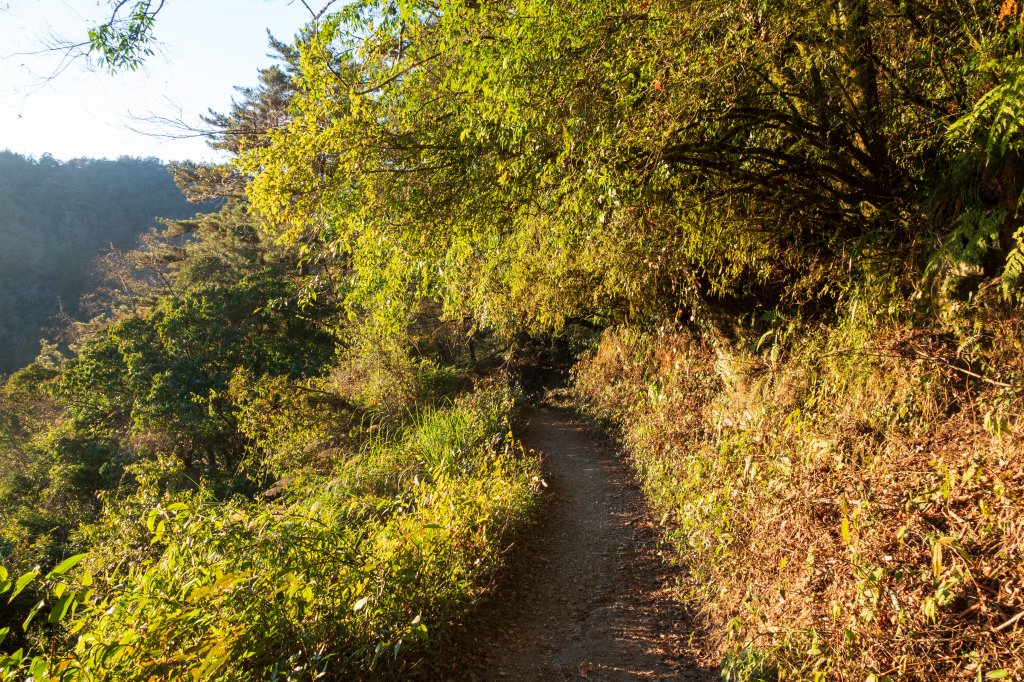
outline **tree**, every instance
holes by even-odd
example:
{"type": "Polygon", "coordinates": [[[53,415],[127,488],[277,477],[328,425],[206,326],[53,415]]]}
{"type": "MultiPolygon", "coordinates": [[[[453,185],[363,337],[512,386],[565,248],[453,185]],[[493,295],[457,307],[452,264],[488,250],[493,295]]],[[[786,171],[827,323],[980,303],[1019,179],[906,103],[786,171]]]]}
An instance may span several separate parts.
{"type": "MultiPolygon", "coordinates": [[[[94,59],[97,63],[113,72],[138,69],[153,53],[153,47],[156,42],[154,33],[158,16],[167,4],[167,0],[108,0],[111,9],[109,19],[89,29],[85,41],[60,41],[53,49],[64,52],[71,58],[82,57],[94,59]]],[[[328,0],[319,11],[314,11],[310,5],[303,0],[303,4],[310,12],[311,20],[315,21],[327,11],[338,0],[328,0]]]]}
{"type": "Polygon", "coordinates": [[[928,235],[927,205],[938,180],[956,166],[944,134],[985,84],[978,50],[1007,50],[994,8],[969,0],[894,5],[856,0],[825,3],[784,2],[770,8],[703,2],[621,5],[600,0],[558,3],[471,3],[454,1],[433,3],[366,2],[325,18],[302,47],[293,118],[266,143],[241,149],[239,168],[252,177],[248,195],[288,243],[313,242],[354,269],[349,292],[377,310],[426,295],[438,298],[450,318],[470,316],[480,325],[503,329],[557,329],[568,320],[661,319],[704,309],[704,302],[824,312],[848,289],[851,278],[905,267],[889,255],[910,249],[928,235]]]}
{"type": "Polygon", "coordinates": [[[157,16],[165,4],[165,0],[112,0],[112,13],[109,20],[91,29],[88,34],[89,52],[96,54],[100,63],[112,70],[128,69],[133,70],[137,69],[147,57],[152,55],[153,28],[157,16]]]}

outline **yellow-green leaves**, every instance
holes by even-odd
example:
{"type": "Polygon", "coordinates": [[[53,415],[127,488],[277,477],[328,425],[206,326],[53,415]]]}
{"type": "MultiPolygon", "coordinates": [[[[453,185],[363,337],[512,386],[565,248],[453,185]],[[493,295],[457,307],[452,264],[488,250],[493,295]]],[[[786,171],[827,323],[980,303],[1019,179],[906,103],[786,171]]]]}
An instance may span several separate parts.
{"type": "Polygon", "coordinates": [[[80,563],[89,553],[80,553],[67,558],[61,562],[52,570],[47,574],[46,578],[49,579],[63,575],[80,563]]]}
{"type": "MultiPolygon", "coordinates": [[[[346,454],[351,462],[330,482],[308,484],[290,503],[262,500],[159,505],[143,515],[144,525],[163,542],[151,563],[126,567],[113,583],[85,572],[77,585],[70,578],[56,584],[28,615],[47,613],[49,622],[79,635],[74,651],[59,651],[56,663],[76,672],[70,679],[156,677],[170,668],[183,679],[240,679],[299,671],[307,663],[302,646],[317,653],[315,670],[335,678],[360,677],[383,655],[399,668],[426,644],[427,627],[442,626],[470,606],[479,587],[493,569],[511,529],[524,522],[535,505],[536,462],[503,445],[511,399],[505,389],[492,389],[463,399],[447,409],[421,412],[408,427],[346,454]]],[[[0,661],[26,676],[34,665],[55,665],[46,654],[37,660],[0,661]]],[[[85,558],[78,554],[61,563],[51,576],[66,575],[85,558]]],[[[38,575],[34,570],[16,581],[19,591],[38,575]]]]}
{"type": "Polygon", "coordinates": [[[38,569],[25,573],[13,582],[13,590],[8,599],[8,603],[12,602],[39,574],[38,569]]]}

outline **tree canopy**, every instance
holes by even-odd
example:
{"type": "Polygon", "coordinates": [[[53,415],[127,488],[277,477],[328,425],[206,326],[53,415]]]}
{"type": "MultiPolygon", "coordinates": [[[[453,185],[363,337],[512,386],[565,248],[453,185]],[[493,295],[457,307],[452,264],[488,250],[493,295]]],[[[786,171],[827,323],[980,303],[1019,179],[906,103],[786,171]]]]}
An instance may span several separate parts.
{"type": "Polygon", "coordinates": [[[799,309],[827,306],[847,293],[850,280],[892,270],[883,253],[918,253],[920,269],[936,243],[962,219],[1005,211],[988,239],[995,269],[1011,248],[1018,185],[997,196],[971,196],[1002,161],[983,163],[975,146],[953,144],[948,132],[992,86],[993,64],[1007,62],[1018,49],[1019,24],[969,1],[889,5],[858,0],[821,5],[727,6],[697,2],[620,5],[603,2],[537,3],[357,3],[322,20],[303,46],[289,122],[260,144],[241,147],[237,167],[252,178],[248,197],[288,243],[311,243],[352,270],[351,291],[389,302],[425,294],[441,299],[447,314],[499,329],[554,329],[571,320],[653,319],[689,309],[706,297],[799,309]]]}

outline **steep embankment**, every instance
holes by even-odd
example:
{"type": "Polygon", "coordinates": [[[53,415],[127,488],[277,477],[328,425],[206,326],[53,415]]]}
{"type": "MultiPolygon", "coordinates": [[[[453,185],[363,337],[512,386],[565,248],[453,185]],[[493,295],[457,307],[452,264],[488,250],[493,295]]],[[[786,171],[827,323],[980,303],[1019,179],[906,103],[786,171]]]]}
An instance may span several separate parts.
{"type": "Polygon", "coordinates": [[[666,566],[658,556],[657,525],[652,519],[629,466],[612,445],[565,410],[529,410],[521,437],[526,446],[541,453],[548,498],[538,526],[515,552],[512,563],[493,600],[468,625],[468,642],[459,642],[460,655],[449,661],[459,679],[557,680],[562,679],[625,680],[653,679],[715,680],[712,672],[694,667],[687,654],[688,620],[670,596],[666,566]]]}
{"type": "Polygon", "coordinates": [[[697,641],[704,658],[719,662],[729,682],[770,679],[859,680],[1019,680],[1024,669],[1024,512],[1024,450],[1020,441],[1024,385],[1021,317],[991,301],[978,301],[923,324],[892,321],[889,313],[851,317],[831,327],[809,326],[787,342],[756,350],[753,344],[712,344],[681,328],[649,333],[626,327],[607,331],[600,346],[575,369],[575,390],[591,415],[616,424],[680,563],[679,577],[696,622],[697,641]]]}

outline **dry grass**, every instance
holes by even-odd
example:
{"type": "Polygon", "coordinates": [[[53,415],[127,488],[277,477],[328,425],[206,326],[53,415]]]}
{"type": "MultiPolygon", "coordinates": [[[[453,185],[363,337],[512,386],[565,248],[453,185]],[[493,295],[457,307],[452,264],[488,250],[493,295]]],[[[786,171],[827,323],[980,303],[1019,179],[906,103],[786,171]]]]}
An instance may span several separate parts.
{"type": "Polygon", "coordinates": [[[862,320],[808,333],[787,348],[735,354],[730,382],[722,381],[714,353],[682,332],[641,333],[624,329],[607,332],[600,347],[576,368],[576,391],[588,412],[618,425],[679,559],[681,595],[701,612],[703,648],[731,679],[1019,679],[1024,667],[1024,467],[1018,421],[1024,401],[1024,326],[1019,317],[978,309],[927,328],[862,320]]]}

